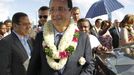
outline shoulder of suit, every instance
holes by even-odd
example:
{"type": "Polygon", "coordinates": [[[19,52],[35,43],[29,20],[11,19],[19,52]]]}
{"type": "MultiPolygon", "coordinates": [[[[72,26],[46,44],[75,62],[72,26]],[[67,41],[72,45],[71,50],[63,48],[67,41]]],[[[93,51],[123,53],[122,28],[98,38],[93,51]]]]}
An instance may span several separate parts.
{"type": "Polygon", "coordinates": [[[84,38],[85,39],[89,37],[89,34],[84,32],[80,32],[80,38],[84,38]]]}
{"type": "Polygon", "coordinates": [[[4,44],[8,45],[9,43],[9,46],[12,40],[12,37],[10,33],[9,35],[8,35],[0,40],[1,43],[4,44]]]}

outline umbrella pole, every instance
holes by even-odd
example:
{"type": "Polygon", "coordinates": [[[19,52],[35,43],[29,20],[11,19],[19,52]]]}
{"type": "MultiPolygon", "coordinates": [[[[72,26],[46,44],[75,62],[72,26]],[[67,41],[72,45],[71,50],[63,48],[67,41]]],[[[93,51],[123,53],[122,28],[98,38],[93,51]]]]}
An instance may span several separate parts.
{"type": "Polygon", "coordinates": [[[112,21],[112,13],[110,13],[112,12],[108,13],[108,20],[111,21],[112,21]]]}

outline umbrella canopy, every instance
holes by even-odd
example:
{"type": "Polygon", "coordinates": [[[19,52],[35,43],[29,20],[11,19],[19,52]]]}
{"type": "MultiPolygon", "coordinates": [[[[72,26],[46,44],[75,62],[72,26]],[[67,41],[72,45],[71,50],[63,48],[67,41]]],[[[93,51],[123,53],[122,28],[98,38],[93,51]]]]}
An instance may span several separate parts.
{"type": "Polygon", "coordinates": [[[109,14],[114,11],[120,8],[125,7],[123,5],[116,0],[101,0],[96,2],[95,2],[88,11],[87,15],[86,13],[86,18],[93,18],[101,15],[108,14],[109,14]]]}

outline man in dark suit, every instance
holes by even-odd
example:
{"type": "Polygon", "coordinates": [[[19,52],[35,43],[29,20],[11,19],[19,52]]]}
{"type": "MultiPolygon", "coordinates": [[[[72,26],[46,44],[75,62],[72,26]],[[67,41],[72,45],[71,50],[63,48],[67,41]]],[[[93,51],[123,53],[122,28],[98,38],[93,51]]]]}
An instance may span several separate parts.
{"type": "Polygon", "coordinates": [[[28,59],[29,60],[31,56],[30,53],[31,55],[32,46],[31,42],[28,37],[27,35],[29,32],[30,27],[31,29],[31,25],[28,17],[27,14],[20,12],[14,14],[12,19],[13,29],[11,33],[12,34],[10,34],[1,40],[0,41],[0,75],[26,75],[26,71],[28,66],[29,61],[28,63],[28,59]]]}
{"type": "Polygon", "coordinates": [[[112,37],[113,38],[112,43],[112,44],[114,48],[118,48],[119,46],[120,33],[119,35],[120,32],[119,23],[117,19],[114,21],[113,27],[109,30],[112,37]]]}
{"type": "Polygon", "coordinates": [[[80,32],[76,29],[78,29],[76,24],[73,19],[71,19],[72,0],[50,0],[50,10],[51,20],[46,23],[45,28],[43,31],[38,34],[37,35],[35,42],[34,48],[29,66],[27,75],[91,75],[93,74],[94,66],[92,59],[92,53],[91,49],[88,35],[86,33],[80,32]]]}

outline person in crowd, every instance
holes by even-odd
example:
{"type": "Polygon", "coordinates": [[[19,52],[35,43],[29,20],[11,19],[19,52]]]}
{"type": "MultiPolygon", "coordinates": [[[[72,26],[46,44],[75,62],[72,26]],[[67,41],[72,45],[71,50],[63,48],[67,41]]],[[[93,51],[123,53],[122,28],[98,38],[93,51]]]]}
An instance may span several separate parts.
{"type": "Polygon", "coordinates": [[[112,40],[113,40],[111,35],[109,31],[110,28],[112,24],[110,21],[106,20],[105,20],[101,22],[101,27],[100,25],[101,28],[99,32],[97,33],[99,34],[98,38],[100,42],[102,45],[102,46],[106,47],[107,51],[105,51],[105,54],[100,54],[101,59],[102,60],[99,60],[100,58],[96,57],[96,65],[98,65],[97,68],[98,72],[97,70],[96,75],[111,75],[109,74],[113,75],[117,75],[112,71],[110,70],[112,69],[109,69],[107,64],[105,63],[109,63],[105,60],[110,56],[111,56],[115,55],[113,53],[113,49],[112,40]]]}
{"type": "Polygon", "coordinates": [[[102,19],[99,18],[95,20],[95,26],[92,27],[92,34],[96,36],[98,39],[100,28],[101,30],[101,25],[102,19]]]}
{"type": "Polygon", "coordinates": [[[43,31],[43,27],[46,22],[47,22],[49,15],[49,7],[45,6],[41,6],[38,11],[38,15],[39,21],[38,20],[39,25],[35,28],[33,28],[35,29],[31,28],[29,35],[33,40],[34,42],[36,34],[41,31],[43,31]]]}
{"type": "Polygon", "coordinates": [[[72,17],[74,20],[76,24],[77,22],[80,18],[80,9],[77,7],[73,7],[71,11],[72,17]]]}
{"type": "Polygon", "coordinates": [[[109,50],[105,47],[104,46],[103,47],[97,37],[92,34],[91,29],[92,31],[92,26],[89,20],[85,18],[80,18],[82,19],[79,19],[77,24],[79,25],[77,25],[80,31],[84,32],[89,34],[90,43],[91,45],[91,49],[96,50],[92,52],[95,52],[99,54],[102,54],[107,53],[105,52],[109,50]]]}
{"type": "Polygon", "coordinates": [[[8,19],[4,21],[5,26],[6,24],[7,30],[7,31],[5,35],[6,35],[6,36],[10,34],[12,29],[12,21],[9,19],[8,19]]]}
{"type": "Polygon", "coordinates": [[[5,34],[7,30],[6,25],[2,22],[0,22],[0,40],[5,37],[5,34]]]}
{"type": "Polygon", "coordinates": [[[91,29],[92,31],[92,26],[89,20],[85,18],[81,18],[80,20],[79,18],[77,25],[78,23],[78,27],[80,31],[87,33],[89,33],[89,37],[91,46],[92,51],[93,49],[94,56],[95,62],[94,60],[95,66],[94,75],[109,75],[111,73],[109,69],[104,65],[106,64],[102,62],[105,62],[105,60],[107,54],[104,54],[109,50],[107,48],[101,45],[98,39],[99,38],[97,38],[93,35],[92,34],[91,29]],[[101,58],[98,59],[98,56],[101,57],[101,58]],[[105,69],[103,68],[107,68],[107,70],[105,69]],[[95,55],[99,55],[97,56],[95,55]],[[105,55],[105,58],[104,57],[105,55]]]}
{"type": "Polygon", "coordinates": [[[47,21],[49,16],[49,7],[45,6],[43,6],[39,8],[38,13],[39,20],[38,23],[39,23],[38,27],[38,31],[42,31],[44,29],[42,29],[44,25],[47,21]]]}
{"type": "Polygon", "coordinates": [[[80,20],[79,18],[77,25],[80,31],[87,33],[89,33],[90,42],[91,46],[91,50],[92,49],[95,47],[99,46],[100,44],[99,39],[98,41],[98,37],[97,39],[94,35],[93,36],[91,32],[92,26],[89,20],[85,18],[81,18],[80,20]]]}
{"type": "Polygon", "coordinates": [[[112,37],[109,31],[109,29],[111,26],[111,22],[107,20],[103,20],[105,21],[102,21],[101,26],[101,30],[99,32],[99,40],[103,46],[104,46],[110,50],[108,51],[112,51],[113,48],[112,43],[112,37]]]}
{"type": "Polygon", "coordinates": [[[29,60],[31,56],[32,46],[32,42],[31,42],[29,37],[27,36],[29,32],[29,30],[31,27],[30,21],[29,20],[28,15],[22,12],[18,12],[14,14],[12,18],[13,29],[11,33],[12,34],[10,34],[1,40],[0,41],[0,75],[26,75],[26,71],[28,66],[29,60]]]}
{"type": "Polygon", "coordinates": [[[116,18],[113,24],[113,27],[109,29],[109,31],[113,39],[112,42],[113,48],[118,48],[119,46],[120,35],[120,31],[119,22],[116,18]]]}
{"type": "Polygon", "coordinates": [[[28,69],[27,75],[92,75],[93,73],[94,68],[94,64],[92,60],[92,51],[90,46],[90,42],[87,34],[82,32],[79,32],[76,24],[73,19],[71,19],[72,0],[50,0],[50,1],[49,5],[50,9],[51,20],[46,23],[46,25],[44,25],[45,29],[44,28],[43,32],[38,33],[36,38],[34,48],[31,59],[28,69]]]}
{"type": "MultiPolygon", "coordinates": [[[[134,27],[133,29],[134,25],[134,15],[130,14],[129,14],[125,15],[125,16],[121,22],[120,25],[121,30],[120,33],[120,46],[132,46],[134,43],[134,27]]],[[[134,56],[134,53],[133,48],[127,48],[123,50],[126,52],[126,53],[134,56]]]]}

